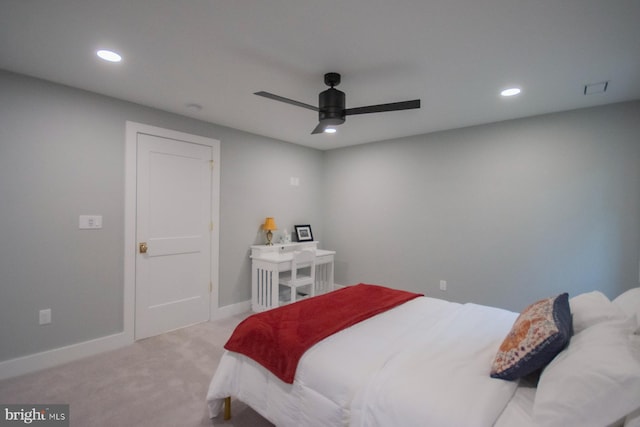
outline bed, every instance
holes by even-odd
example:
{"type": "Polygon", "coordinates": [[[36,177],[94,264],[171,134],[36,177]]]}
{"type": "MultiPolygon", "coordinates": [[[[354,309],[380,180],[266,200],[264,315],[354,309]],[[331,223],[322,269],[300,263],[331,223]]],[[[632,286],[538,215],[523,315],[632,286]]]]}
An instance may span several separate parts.
{"type": "MultiPolygon", "coordinates": [[[[517,313],[497,308],[473,304],[460,304],[423,296],[416,297],[335,332],[308,348],[298,360],[291,381],[283,381],[282,373],[270,371],[252,358],[235,351],[225,351],[210,384],[207,399],[210,417],[219,416],[227,397],[232,396],[244,402],[277,426],[443,426],[569,426],[640,426],[640,341],[637,312],[640,308],[640,291],[638,287],[613,300],[596,291],[570,298],[563,293],[571,332],[562,337],[566,342],[554,342],[554,353],[531,373],[518,377],[521,365],[529,365],[542,351],[513,363],[514,328],[525,323],[530,326],[540,313],[527,317],[528,311],[517,313]],[[500,379],[500,375],[519,378],[508,380],[500,379]]],[[[547,307],[556,307],[562,296],[542,300],[547,307]]],[[[345,298],[340,290],[317,298],[345,298]]],[[[295,304],[312,304],[311,299],[295,304]]]]}

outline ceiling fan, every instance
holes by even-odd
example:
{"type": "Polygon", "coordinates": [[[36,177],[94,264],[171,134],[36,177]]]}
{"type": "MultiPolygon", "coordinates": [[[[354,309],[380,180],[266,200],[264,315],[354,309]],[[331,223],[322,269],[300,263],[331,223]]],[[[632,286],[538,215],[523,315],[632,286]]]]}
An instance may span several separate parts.
{"type": "Polygon", "coordinates": [[[345,122],[346,115],[351,115],[403,110],[420,108],[420,99],[406,101],[351,108],[345,109],[345,93],[335,88],[341,82],[341,76],[337,73],[328,73],[324,75],[324,83],[331,88],[324,91],[319,94],[319,107],[314,106],[301,102],[290,99],[264,91],[255,92],[254,94],[263,97],[297,106],[315,111],[319,113],[319,123],[311,133],[316,134],[321,133],[345,122]]]}

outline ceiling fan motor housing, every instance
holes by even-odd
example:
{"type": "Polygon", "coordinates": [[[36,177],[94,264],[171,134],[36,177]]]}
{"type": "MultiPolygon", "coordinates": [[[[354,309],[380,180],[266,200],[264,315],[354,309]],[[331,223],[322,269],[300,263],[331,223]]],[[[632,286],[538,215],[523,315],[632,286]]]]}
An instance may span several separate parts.
{"type": "Polygon", "coordinates": [[[319,120],[325,124],[334,125],[338,125],[345,122],[345,116],[344,112],[345,108],[345,93],[332,87],[319,94],[319,120]]]}
{"type": "Polygon", "coordinates": [[[339,73],[326,73],[324,77],[325,84],[331,87],[320,93],[319,98],[318,107],[298,101],[290,99],[277,95],[262,91],[253,93],[254,94],[278,101],[319,112],[319,123],[311,133],[316,134],[328,131],[331,127],[343,124],[347,115],[355,115],[420,108],[420,100],[418,99],[407,101],[373,105],[347,109],[345,109],[345,93],[334,88],[340,83],[341,77],[339,73]]]}

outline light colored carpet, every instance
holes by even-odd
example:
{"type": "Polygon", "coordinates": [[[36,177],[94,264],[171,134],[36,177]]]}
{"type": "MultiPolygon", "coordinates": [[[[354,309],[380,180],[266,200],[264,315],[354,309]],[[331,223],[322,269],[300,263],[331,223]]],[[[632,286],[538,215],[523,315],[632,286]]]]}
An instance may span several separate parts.
{"type": "Polygon", "coordinates": [[[225,319],[196,325],[140,341],[123,348],[31,374],[0,381],[0,404],[70,404],[70,423],[71,427],[135,426],[144,427],[148,426],[195,427],[203,426],[266,427],[272,425],[249,407],[234,399],[232,403],[233,417],[226,423],[220,417],[212,421],[208,417],[205,399],[209,383],[223,352],[223,346],[235,327],[247,315],[240,315],[225,319]]]}

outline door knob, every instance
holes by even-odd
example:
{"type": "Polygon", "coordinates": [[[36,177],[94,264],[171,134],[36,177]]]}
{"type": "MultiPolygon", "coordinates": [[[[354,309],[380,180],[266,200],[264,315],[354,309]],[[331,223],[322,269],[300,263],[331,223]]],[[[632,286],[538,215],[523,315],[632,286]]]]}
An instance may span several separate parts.
{"type": "Polygon", "coordinates": [[[148,247],[146,242],[143,242],[139,244],[139,252],[143,254],[146,253],[147,253],[148,247]]]}

